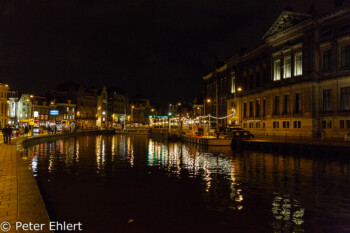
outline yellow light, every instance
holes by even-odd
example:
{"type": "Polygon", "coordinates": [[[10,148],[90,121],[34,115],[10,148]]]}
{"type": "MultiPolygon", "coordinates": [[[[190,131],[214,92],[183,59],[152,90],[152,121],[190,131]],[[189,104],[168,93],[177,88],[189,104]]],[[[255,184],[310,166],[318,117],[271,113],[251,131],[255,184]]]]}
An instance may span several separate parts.
{"type": "Polygon", "coordinates": [[[35,95],[30,95],[30,98],[33,98],[34,96],[35,95]]]}
{"type": "Polygon", "coordinates": [[[5,84],[5,87],[8,87],[8,84],[5,84]]]}
{"type": "Polygon", "coordinates": [[[179,106],[181,106],[181,103],[178,103],[179,106]]]}
{"type": "Polygon", "coordinates": [[[211,99],[207,99],[207,103],[210,103],[211,101],[211,99]]]}
{"type": "Polygon", "coordinates": [[[134,105],[131,106],[133,110],[135,107],[134,105]]]}
{"type": "Polygon", "coordinates": [[[238,86],[237,91],[242,91],[242,89],[243,88],[239,87],[238,86]]]}
{"type": "Polygon", "coordinates": [[[151,109],[152,112],[154,112],[154,109],[151,109]]]}

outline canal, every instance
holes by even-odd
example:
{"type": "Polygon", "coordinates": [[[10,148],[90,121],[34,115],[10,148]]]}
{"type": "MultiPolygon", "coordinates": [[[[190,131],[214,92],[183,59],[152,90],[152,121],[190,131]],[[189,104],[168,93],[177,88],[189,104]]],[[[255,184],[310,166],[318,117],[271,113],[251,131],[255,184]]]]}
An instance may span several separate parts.
{"type": "Polygon", "coordinates": [[[103,135],[105,136],[82,136],[62,139],[27,147],[30,166],[37,181],[51,219],[73,223],[82,222],[83,232],[91,233],[108,232],[196,233],[257,232],[350,232],[350,164],[349,160],[303,155],[293,155],[247,151],[234,151],[227,147],[204,148],[194,145],[154,141],[146,136],[103,135]]]}

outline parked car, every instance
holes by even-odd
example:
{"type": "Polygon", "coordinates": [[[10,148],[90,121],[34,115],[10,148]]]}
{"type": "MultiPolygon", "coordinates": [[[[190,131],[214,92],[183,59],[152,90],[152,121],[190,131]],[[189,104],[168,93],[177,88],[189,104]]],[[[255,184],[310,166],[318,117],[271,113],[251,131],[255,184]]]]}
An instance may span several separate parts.
{"type": "Polygon", "coordinates": [[[247,130],[245,130],[241,128],[227,128],[227,130],[226,131],[232,135],[232,139],[237,140],[248,140],[254,138],[254,135],[247,130]]]}

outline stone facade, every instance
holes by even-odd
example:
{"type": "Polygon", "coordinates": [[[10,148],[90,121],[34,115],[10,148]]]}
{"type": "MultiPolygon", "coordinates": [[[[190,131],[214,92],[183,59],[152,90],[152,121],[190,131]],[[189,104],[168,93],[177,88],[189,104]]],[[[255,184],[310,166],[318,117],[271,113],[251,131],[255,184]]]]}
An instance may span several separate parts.
{"type": "Polygon", "coordinates": [[[227,114],[235,112],[237,116],[229,122],[239,125],[257,135],[264,135],[304,137],[342,138],[350,132],[350,7],[343,7],[324,15],[309,15],[284,11],[263,37],[261,45],[256,48],[236,55],[226,61],[228,67],[226,73],[236,80],[230,87],[236,89],[233,97],[227,101],[227,114]]]}
{"type": "Polygon", "coordinates": [[[7,84],[3,84],[0,80],[0,129],[4,128],[8,123],[9,119],[8,110],[8,102],[7,98],[8,92],[9,89],[7,84]]]}

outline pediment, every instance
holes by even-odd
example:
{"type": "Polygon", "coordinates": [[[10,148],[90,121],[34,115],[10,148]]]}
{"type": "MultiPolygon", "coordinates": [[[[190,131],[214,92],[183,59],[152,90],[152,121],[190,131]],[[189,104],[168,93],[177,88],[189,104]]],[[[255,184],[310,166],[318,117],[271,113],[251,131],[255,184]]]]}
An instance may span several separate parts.
{"type": "Polygon", "coordinates": [[[294,12],[288,11],[283,11],[281,14],[269,29],[265,34],[262,39],[264,40],[266,38],[277,34],[297,25],[302,22],[305,21],[311,17],[311,15],[294,12]]]}

